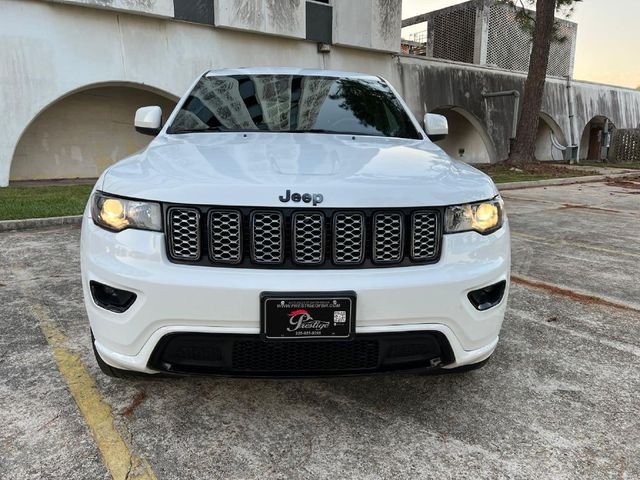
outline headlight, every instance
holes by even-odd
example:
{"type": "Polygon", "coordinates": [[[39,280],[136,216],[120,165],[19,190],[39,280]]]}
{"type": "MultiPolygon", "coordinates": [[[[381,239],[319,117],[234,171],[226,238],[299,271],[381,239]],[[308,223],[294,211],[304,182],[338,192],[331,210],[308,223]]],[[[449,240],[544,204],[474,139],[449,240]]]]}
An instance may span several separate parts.
{"type": "Polygon", "coordinates": [[[92,217],[95,224],[108,230],[119,232],[127,228],[157,231],[162,231],[162,218],[160,205],[156,203],[125,199],[107,195],[100,193],[95,193],[92,199],[92,217]]]}
{"type": "Polygon", "coordinates": [[[489,233],[498,229],[502,226],[504,219],[504,203],[499,196],[490,201],[447,207],[445,214],[445,233],[453,233],[469,231],[476,231],[480,233],[489,233]]]}

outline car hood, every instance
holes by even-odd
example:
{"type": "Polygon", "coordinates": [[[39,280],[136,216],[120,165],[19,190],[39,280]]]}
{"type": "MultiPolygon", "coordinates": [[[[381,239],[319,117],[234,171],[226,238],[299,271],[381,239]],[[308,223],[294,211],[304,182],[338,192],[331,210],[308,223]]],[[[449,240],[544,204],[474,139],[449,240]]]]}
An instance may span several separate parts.
{"type": "MultiPolygon", "coordinates": [[[[159,136],[143,151],[112,166],[105,174],[100,189],[108,193],[135,198],[176,203],[246,206],[284,206],[279,197],[288,191],[300,193],[322,194],[322,207],[399,207],[448,205],[492,198],[498,192],[490,178],[469,165],[451,159],[439,148],[427,140],[409,140],[361,136],[289,133],[201,133],[159,136]]],[[[288,202],[288,206],[308,207],[313,204],[288,202]]]]}

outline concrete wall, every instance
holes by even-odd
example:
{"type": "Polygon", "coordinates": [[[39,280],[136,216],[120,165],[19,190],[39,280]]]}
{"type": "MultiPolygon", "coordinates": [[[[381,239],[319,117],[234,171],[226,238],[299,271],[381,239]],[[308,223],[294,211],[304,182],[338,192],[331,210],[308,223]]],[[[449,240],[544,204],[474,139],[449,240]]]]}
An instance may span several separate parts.
{"type": "Polygon", "coordinates": [[[136,12],[141,14],[157,16],[170,17],[174,17],[174,0],[44,0],[54,3],[62,3],[71,4],[129,12],[136,12]]]}
{"type": "Polygon", "coordinates": [[[278,1],[268,0],[216,0],[215,5],[215,22],[216,26],[226,27],[263,33],[305,39],[305,0],[282,0],[278,1]]]}
{"type": "MultiPolygon", "coordinates": [[[[491,160],[495,162],[508,158],[514,111],[514,101],[512,97],[484,99],[481,93],[516,90],[523,94],[526,75],[503,70],[486,68],[473,65],[417,57],[401,56],[398,60],[398,80],[402,94],[418,116],[444,106],[456,106],[466,111],[479,120],[492,140],[496,150],[491,160]]],[[[588,122],[595,116],[606,116],[619,128],[635,128],[640,122],[640,91],[585,82],[573,82],[571,93],[575,100],[575,125],[573,136],[569,116],[567,83],[564,79],[548,78],[543,99],[542,111],[545,117],[553,121],[568,143],[574,142],[579,146],[582,133],[588,122]]]]}
{"type": "Polygon", "coordinates": [[[15,151],[10,174],[10,180],[66,178],[95,178],[106,168],[118,160],[138,151],[150,142],[151,137],[137,133],[133,125],[135,110],[141,106],[158,105],[162,107],[165,119],[175,106],[175,102],[156,94],[137,88],[116,86],[94,88],[70,95],[55,103],[39,115],[25,131],[15,151]]]}
{"type": "Polygon", "coordinates": [[[333,21],[333,42],[338,45],[342,45],[393,52],[398,52],[400,48],[401,14],[402,0],[334,0],[333,5],[334,10],[333,21]]]}

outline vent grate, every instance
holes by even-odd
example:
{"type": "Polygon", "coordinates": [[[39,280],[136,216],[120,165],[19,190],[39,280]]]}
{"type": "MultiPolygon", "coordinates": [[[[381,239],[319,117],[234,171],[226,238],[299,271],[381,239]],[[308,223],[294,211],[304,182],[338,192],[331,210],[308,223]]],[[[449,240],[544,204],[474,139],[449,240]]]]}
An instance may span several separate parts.
{"type": "Polygon", "coordinates": [[[335,263],[339,265],[355,265],[360,264],[364,260],[365,234],[365,219],[362,213],[346,213],[339,212],[334,215],[333,236],[334,234],[333,253],[333,258],[335,263]]]}
{"type": "Polygon", "coordinates": [[[308,213],[299,212],[294,214],[292,218],[293,232],[293,257],[295,262],[301,264],[320,264],[324,262],[324,234],[324,228],[325,219],[323,214],[318,212],[308,213]]]}
{"type": "Polygon", "coordinates": [[[438,254],[439,238],[438,232],[439,224],[437,212],[428,211],[426,212],[414,212],[412,216],[412,227],[411,256],[412,260],[422,261],[434,258],[438,254]]]}
{"type": "Polygon", "coordinates": [[[208,215],[209,251],[209,256],[212,262],[219,263],[236,264],[242,260],[242,217],[240,212],[236,211],[211,210],[208,215]]]}
{"type": "Polygon", "coordinates": [[[279,264],[283,262],[284,258],[284,222],[283,213],[276,211],[257,211],[252,214],[252,260],[257,263],[266,264],[279,264]]]}
{"type": "Polygon", "coordinates": [[[170,255],[173,259],[192,261],[197,261],[200,257],[200,229],[199,225],[200,219],[200,215],[198,210],[191,208],[171,208],[168,212],[168,221],[170,244],[170,255]]]}
{"type": "Polygon", "coordinates": [[[373,251],[373,260],[377,263],[396,263],[401,261],[403,252],[403,215],[400,213],[391,212],[389,213],[377,213],[374,217],[373,225],[374,230],[373,251]]]}

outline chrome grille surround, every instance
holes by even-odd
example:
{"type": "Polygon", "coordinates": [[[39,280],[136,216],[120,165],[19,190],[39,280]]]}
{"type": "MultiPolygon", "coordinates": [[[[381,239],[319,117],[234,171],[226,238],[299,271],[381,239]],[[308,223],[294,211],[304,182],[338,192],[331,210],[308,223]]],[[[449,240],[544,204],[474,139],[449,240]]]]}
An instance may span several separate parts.
{"type": "Polygon", "coordinates": [[[356,265],[360,264],[364,261],[365,251],[365,218],[364,214],[357,212],[336,212],[333,217],[333,260],[336,265],[356,265]]]}
{"type": "Polygon", "coordinates": [[[439,246],[440,236],[439,231],[440,227],[438,219],[438,213],[433,211],[417,211],[412,214],[411,236],[411,259],[417,261],[423,261],[435,258],[439,252],[439,246]]]}
{"type": "Polygon", "coordinates": [[[209,257],[213,263],[232,264],[236,264],[242,261],[242,244],[243,240],[242,229],[242,216],[240,212],[235,210],[210,210],[208,213],[208,221],[207,225],[208,231],[209,247],[208,251],[209,257]]]}
{"type": "Polygon", "coordinates": [[[398,212],[379,212],[374,215],[373,220],[373,261],[380,264],[387,263],[396,263],[402,261],[404,237],[404,217],[402,213],[398,212]]]}
{"type": "Polygon", "coordinates": [[[325,218],[323,213],[319,212],[295,212],[292,217],[292,228],[293,234],[292,251],[293,261],[298,264],[305,264],[310,265],[323,263],[325,256],[325,218]]]}
{"type": "Polygon", "coordinates": [[[172,258],[179,260],[196,261],[200,258],[201,252],[200,213],[198,209],[186,207],[173,207],[168,210],[167,217],[168,220],[167,225],[169,232],[168,236],[169,240],[169,253],[172,258]]]}
{"type": "Polygon", "coordinates": [[[251,215],[251,230],[252,234],[251,243],[251,258],[253,262],[263,264],[281,264],[284,260],[284,217],[281,211],[254,211],[251,215]]]}

